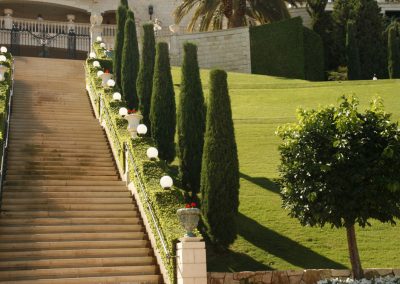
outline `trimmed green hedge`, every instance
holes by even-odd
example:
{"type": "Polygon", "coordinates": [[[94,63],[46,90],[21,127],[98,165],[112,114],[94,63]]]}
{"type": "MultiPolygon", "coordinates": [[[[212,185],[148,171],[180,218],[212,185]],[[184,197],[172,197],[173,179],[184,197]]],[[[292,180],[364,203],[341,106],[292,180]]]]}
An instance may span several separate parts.
{"type": "Polygon", "coordinates": [[[312,81],[321,81],[325,80],[324,69],[324,49],[322,39],[318,34],[311,30],[303,26],[304,44],[304,48],[305,56],[304,54],[305,72],[305,79],[312,81]]]}
{"type": "MultiPolygon", "coordinates": [[[[165,175],[170,175],[170,168],[163,162],[159,160],[155,161],[149,161],[146,154],[148,148],[154,146],[153,140],[148,137],[144,137],[137,139],[131,139],[127,130],[127,124],[126,120],[120,117],[118,112],[120,107],[126,107],[126,102],[112,102],[112,94],[117,90],[108,88],[101,87],[101,79],[97,77],[97,72],[113,65],[109,60],[87,59],[86,63],[87,77],[87,83],[91,85],[96,94],[101,94],[104,99],[104,107],[107,109],[111,119],[110,123],[117,131],[118,141],[109,141],[112,143],[119,143],[121,148],[122,143],[126,143],[132,153],[135,163],[142,178],[146,192],[166,241],[169,254],[174,257],[178,239],[184,236],[185,232],[180,224],[176,213],[177,209],[184,207],[184,191],[175,184],[171,190],[166,190],[162,189],[159,183],[161,177],[165,175]],[[98,68],[93,67],[93,61],[97,60],[102,67],[98,68]]],[[[175,270],[176,268],[175,257],[168,259],[163,249],[160,240],[156,234],[157,248],[169,273],[171,283],[176,283],[175,270]]],[[[138,185],[133,168],[130,166],[129,178],[137,187],[138,185]]],[[[118,154],[118,163],[124,163],[122,150],[118,154]]],[[[99,100],[94,95],[95,102],[93,106],[99,110],[99,100]]],[[[145,212],[149,221],[152,219],[147,207],[145,207],[145,212]]],[[[144,197],[138,189],[142,203],[146,204],[144,197]]],[[[150,221],[153,231],[156,232],[154,224],[150,221]]]]}
{"type": "MultiPolygon", "coordinates": [[[[4,123],[4,122],[7,117],[8,113],[7,114],[8,110],[7,107],[12,84],[12,57],[10,53],[6,53],[1,55],[6,56],[7,60],[7,61],[0,64],[9,68],[7,72],[5,72],[4,77],[5,75],[5,80],[1,82],[0,83],[0,132],[1,130],[0,137],[0,144],[2,147],[3,143],[4,123]]],[[[0,159],[2,154],[0,150],[0,159]]]]}
{"type": "Polygon", "coordinates": [[[319,36],[313,32],[303,27],[301,18],[297,17],[290,19],[265,25],[250,27],[250,41],[251,57],[252,73],[259,74],[299,79],[320,80],[324,80],[324,68],[320,66],[324,66],[323,49],[322,42],[319,36]]]}
{"type": "Polygon", "coordinates": [[[301,18],[295,18],[265,25],[250,27],[250,39],[251,57],[252,73],[301,79],[305,79],[304,60],[304,54],[303,31],[301,18]]]}
{"type": "Polygon", "coordinates": [[[100,47],[100,42],[94,42],[93,45],[93,49],[96,54],[97,59],[107,59],[107,57],[105,53],[106,49],[100,47]]]}

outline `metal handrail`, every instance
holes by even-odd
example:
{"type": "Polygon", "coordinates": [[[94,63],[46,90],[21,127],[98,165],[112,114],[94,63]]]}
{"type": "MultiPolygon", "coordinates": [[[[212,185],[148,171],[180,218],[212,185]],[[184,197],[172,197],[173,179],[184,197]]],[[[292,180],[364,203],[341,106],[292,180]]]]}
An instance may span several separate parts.
{"type": "MultiPolygon", "coordinates": [[[[142,179],[139,173],[138,168],[134,160],[133,155],[130,149],[126,145],[126,151],[128,154],[129,160],[133,166],[133,168],[140,190],[144,197],[147,207],[149,211],[154,224],[161,243],[166,256],[169,259],[175,256],[171,256],[167,248],[164,235],[158,225],[158,222],[155,216],[152,205],[151,204],[146,191],[144,188],[144,183],[143,185],[142,179]]],[[[130,163],[127,163],[127,169],[129,168],[128,165],[130,163]]]]}
{"type": "Polygon", "coordinates": [[[2,154],[0,170],[0,200],[2,197],[2,193],[3,185],[5,170],[5,164],[8,147],[9,137],[10,121],[12,106],[12,101],[14,90],[14,71],[15,69],[14,58],[12,59],[11,74],[11,87],[9,96],[8,101],[8,105],[7,118],[4,122],[4,126],[5,134],[3,141],[2,154]]]}
{"type": "MultiPolygon", "coordinates": [[[[156,217],[155,216],[154,211],[149,199],[140,175],[132,153],[125,143],[122,143],[117,135],[117,131],[112,123],[110,123],[111,117],[107,108],[104,108],[104,113],[106,116],[106,122],[105,126],[109,131],[118,143],[119,150],[121,150],[121,146],[127,150],[122,151],[123,155],[123,161],[127,161],[127,156],[130,162],[133,166],[133,168],[139,188],[144,197],[146,204],[151,216],[154,226],[156,230],[165,254],[168,259],[175,257],[170,254],[167,247],[164,235],[161,230],[156,217]]],[[[96,93],[95,89],[92,84],[94,84],[90,78],[90,73],[86,65],[85,67],[87,73],[89,85],[91,92],[89,92],[89,96],[91,100],[95,100],[91,96],[96,93]]],[[[99,105],[104,107],[103,98],[99,95],[96,96],[99,98],[99,105]]],[[[128,164],[130,163],[125,162],[124,172],[129,173],[128,164]]],[[[101,117],[102,109],[100,109],[99,113],[99,117],[101,117]]],[[[92,101],[92,106],[95,107],[95,102],[92,101]]],[[[118,161],[117,157],[114,158],[118,161]]]]}

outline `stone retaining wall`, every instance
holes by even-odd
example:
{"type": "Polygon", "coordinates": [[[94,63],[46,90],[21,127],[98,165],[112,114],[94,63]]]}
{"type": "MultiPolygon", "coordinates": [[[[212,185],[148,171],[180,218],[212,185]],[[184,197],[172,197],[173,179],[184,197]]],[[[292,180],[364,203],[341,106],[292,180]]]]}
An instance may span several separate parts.
{"type": "MultiPolygon", "coordinates": [[[[285,271],[266,271],[246,272],[226,273],[212,272],[208,273],[208,284],[241,284],[254,283],[277,284],[314,284],[323,279],[334,278],[341,278],[345,279],[353,276],[351,270],[340,270],[322,269],[320,270],[307,270],[297,271],[293,270],[285,271]]],[[[392,276],[396,276],[400,277],[400,269],[364,269],[366,278],[392,276]]]]}

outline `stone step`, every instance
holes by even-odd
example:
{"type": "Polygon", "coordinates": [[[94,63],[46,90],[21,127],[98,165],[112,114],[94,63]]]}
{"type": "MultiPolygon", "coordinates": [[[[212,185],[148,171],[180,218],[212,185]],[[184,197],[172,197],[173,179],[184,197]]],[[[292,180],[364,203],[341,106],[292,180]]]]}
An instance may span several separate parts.
{"type": "Polygon", "coordinates": [[[23,182],[27,181],[44,180],[50,181],[57,180],[72,180],[95,181],[117,181],[121,179],[116,175],[90,175],[82,174],[84,173],[78,174],[75,173],[70,175],[63,174],[35,175],[24,175],[20,174],[16,175],[8,175],[6,176],[6,180],[11,182],[12,181],[23,182]]]}
{"type": "Polygon", "coordinates": [[[72,148],[74,147],[79,148],[83,148],[83,149],[91,146],[95,147],[99,147],[101,146],[103,147],[107,145],[108,147],[108,144],[103,141],[99,140],[93,141],[73,141],[69,140],[59,141],[52,141],[46,140],[42,139],[44,140],[34,142],[32,141],[26,142],[28,141],[19,140],[9,141],[9,146],[10,148],[19,147],[24,148],[28,147],[37,148],[62,148],[72,148]]]}
{"type": "Polygon", "coordinates": [[[0,253],[4,251],[10,251],[33,250],[51,250],[74,249],[82,249],[89,248],[87,249],[104,248],[141,248],[150,246],[148,240],[109,240],[107,241],[73,241],[51,242],[0,242],[0,253]]]}
{"type": "Polygon", "coordinates": [[[137,210],[136,206],[132,204],[22,204],[10,205],[6,203],[2,205],[2,210],[7,211],[53,211],[57,210],[76,211],[96,211],[100,210],[107,211],[116,211],[137,210]]]}
{"type": "MultiPolygon", "coordinates": [[[[84,233],[78,232],[64,232],[62,233],[53,233],[45,234],[41,233],[35,234],[0,234],[0,242],[6,241],[27,242],[42,242],[44,241],[49,242],[51,241],[55,242],[62,241],[83,241],[106,240],[118,240],[123,239],[136,240],[140,240],[145,239],[145,232],[100,232],[102,233],[94,232],[88,232],[84,233]]],[[[61,255],[60,257],[68,258],[69,257],[61,255]]],[[[133,256],[132,254],[127,256],[133,256]]]]}
{"type": "Polygon", "coordinates": [[[5,270],[16,269],[20,270],[25,269],[53,268],[68,267],[108,267],[113,266],[148,265],[155,264],[154,258],[150,256],[143,256],[139,257],[117,257],[95,258],[80,258],[70,259],[66,258],[54,259],[48,259],[32,260],[28,259],[24,260],[6,261],[0,261],[0,270],[5,270]]]}
{"type": "Polygon", "coordinates": [[[35,279],[15,281],[9,282],[5,281],[1,283],[7,284],[15,283],[22,284],[50,284],[48,283],[55,284],[88,284],[111,283],[138,283],[155,284],[162,283],[162,276],[158,275],[141,275],[119,276],[105,276],[89,277],[69,278],[35,279]]]}
{"type": "Polygon", "coordinates": [[[4,190],[2,197],[4,201],[9,198],[23,199],[45,198],[108,198],[106,199],[113,198],[125,198],[130,197],[130,191],[120,192],[98,192],[100,191],[94,192],[67,192],[69,191],[61,192],[47,192],[21,191],[17,191],[4,190]]]}
{"type": "Polygon", "coordinates": [[[62,160],[60,159],[59,160],[43,161],[45,160],[34,161],[30,161],[22,160],[14,161],[7,160],[7,167],[19,166],[36,168],[53,167],[63,166],[74,167],[107,167],[114,164],[113,160],[110,162],[109,160],[105,161],[100,161],[89,159],[62,160]]]}
{"type": "Polygon", "coordinates": [[[3,218],[25,218],[29,217],[42,218],[96,218],[100,218],[104,217],[113,218],[120,218],[127,217],[129,218],[138,216],[138,212],[130,209],[129,210],[109,211],[90,211],[86,210],[76,211],[66,211],[58,210],[48,211],[43,210],[41,211],[35,210],[17,211],[19,212],[13,211],[14,212],[8,211],[1,211],[0,216],[3,218]]]}
{"type": "Polygon", "coordinates": [[[90,232],[138,232],[143,231],[143,225],[111,225],[107,224],[95,225],[83,224],[85,225],[22,225],[0,225],[0,234],[34,234],[41,233],[39,234],[54,233],[61,233],[66,232],[70,233],[74,232],[78,233],[79,232],[85,233],[90,232]]]}
{"type": "Polygon", "coordinates": [[[14,260],[20,258],[36,258],[40,259],[47,258],[70,258],[93,257],[120,256],[149,256],[150,252],[151,252],[149,248],[116,248],[106,249],[98,248],[96,249],[86,249],[52,250],[44,250],[34,251],[36,250],[28,251],[18,251],[8,252],[4,251],[0,253],[0,259],[7,260],[14,260]]]}
{"type": "Polygon", "coordinates": [[[134,225],[141,224],[141,220],[137,217],[126,218],[105,218],[107,217],[99,218],[94,217],[90,218],[45,218],[47,217],[39,218],[32,218],[26,217],[28,218],[4,218],[0,219],[0,226],[9,225],[69,225],[100,224],[108,224],[123,225],[121,224],[130,225],[134,225]]]}
{"type": "Polygon", "coordinates": [[[35,193],[52,193],[69,192],[73,194],[80,192],[103,192],[107,193],[122,192],[128,192],[123,181],[118,185],[67,185],[69,186],[63,185],[40,185],[25,187],[26,186],[10,185],[5,184],[3,188],[5,193],[6,192],[10,191],[14,192],[35,193]]]}
{"type": "Polygon", "coordinates": [[[22,150],[20,152],[16,151],[11,151],[13,152],[8,153],[8,158],[11,159],[21,157],[28,161],[31,160],[41,158],[45,159],[62,158],[70,159],[75,157],[82,158],[98,159],[111,158],[113,157],[111,151],[107,150],[99,150],[91,152],[88,152],[77,150],[77,152],[67,151],[58,151],[58,149],[53,149],[56,151],[35,151],[35,149],[29,150],[27,149],[26,151],[22,150]],[[27,155],[30,155],[29,159],[26,158],[27,155]]]}
{"type": "Polygon", "coordinates": [[[36,171],[49,171],[60,170],[65,172],[80,171],[88,171],[88,169],[92,170],[93,171],[111,171],[116,172],[116,168],[113,166],[89,166],[91,167],[83,166],[82,167],[63,165],[61,164],[57,166],[43,166],[37,167],[27,164],[23,165],[11,165],[7,166],[8,171],[27,171],[31,170],[36,171]]]}
{"type": "Polygon", "coordinates": [[[12,185],[16,186],[17,185],[21,186],[25,185],[34,186],[38,186],[42,185],[47,186],[66,186],[70,185],[72,186],[76,185],[81,186],[87,185],[88,186],[123,186],[126,184],[122,181],[86,181],[64,180],[53,180],[49,181],[45,180],[25,181],[10,181],[6,180],[4,185],[12,185]]]}
{"type": "Polygon", "coordinates": [[[66,170],[65,168],[49,170],[41,170],[43,169],[38,170],[34,169],[28,170],[29,169],[24,170],[20,170],[8,169],[6,172],[6,176],[10,175],[15,176],[19,175],[23,176],[32,175],[38,176],[49,175],[64,175],[69,176],[73,175],[92,176],[117,176],[117,172],[115,169],[111,170],[97,170],[99,169],[94,170],[89,167],[80,167],[82,168],[77,167],[76,169],[70,169],[66,170]]]}
{"type": "Polygon", "coordinates": [[[10,124],[12,129],[22,129],[22,130],[26,129],[33,130],[37,129],[44,130],[63,129],[67,130],[74,129],[84,130],[95,129],[100,129],[98,121],[94,118],[87,121],[83,124],[78,121],[71,121],[61,120],[57,121],[49,119],[37,121],[30,119],[31,120],[23,119],[19,119],[11,116],[10,124]]]}
{"type": "Polygon", "coordinates": [[[56,204],[132,204],[132,199],[124,197],[120,198],[105,198],[93,196],[89,198],[78,197],[72,198],[35,198],[33,197],[25,199],[23,198],[12,198],[4,196],[2,200],[2,205],[6,205],[33,204],[37,205],[38,204],[47,204],[51,205],[56,204]]]}
{"type": "Polygon", "coordinates": [[[16,162],[34,163],[35,162],[58,162],[56,161],[63,162],[68,162],[66,161],[74,162],[78,165],[84,165],[78,162],[88,162],[95,163],[99,162],[100,163],[104,162],[110,164],[114,163],[113,162],[113,158],[110,154],[108,157],[103,155],[100,157],[93,156],[89,155],[80,155],[75,157],[65,156],[53,156],[51,157],[43,155],[44,156],[29,156],[25,159],[24,156],[17,156],[9,155],[7,159],[12,160],[13,163],[16,162]]]}

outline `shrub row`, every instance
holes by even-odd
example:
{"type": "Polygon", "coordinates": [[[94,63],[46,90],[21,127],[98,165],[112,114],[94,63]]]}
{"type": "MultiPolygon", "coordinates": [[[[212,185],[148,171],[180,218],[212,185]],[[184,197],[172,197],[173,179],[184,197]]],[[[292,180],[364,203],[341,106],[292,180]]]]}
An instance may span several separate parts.
{"type": "MultiPolygon", "coordinates": [[[[126,143],[132,154],[140,176],[143,182],[144,187],[166,241],[168,251],[171,256],[175,256],[175,248],[179,238],[183,236],[185,232],[179,223],[176,213],[176,210],[184,207],[184,193],[178,186],[174,185],[172,189],[168,190],[162,189],[159,183],[160,178],[165,175],[169,174],[170,169],[163,161],[150,161],[147,157],[146,152],[148,148],[154,146],[154,141],[148,137],[144,137],[137,139],[131,139],[127,130],[127,122],[118,115],[119,108],[127,106],[125,102],[114,102],[111,97],[116,90],[111,88],[103,88],[101,85],[101,79],[97,77],[97,71],[107,69],[112,70],[112,60],[91,59],[87,59],[86,63],[87,75],[87,82],[92,87],[94,92],[103,97],[104,107],[103,116],[105,111],[108,111],[110,118],[109,124],[116,130],[118,141],[110,141],[116,150],[118,148],[123,149],[122,144],[126,143]],[[97,68],[93,67],[93,61],[99,61],[101,68],[97,68]]],[[[175,283],[175,258],[168,258],[163,249],[160,239],[155,235],[157,243],[157,249],[163,259],[164,264],[169,273],[171,283],[175,283]]],[[[132,167],[130,167],[129,178],[134,183],[137,189],[139,185],[132,167]]],[[[121,150],[118,154],[117,161],[121,166],[124,162],[124,155],[121,150]]],[[[99,109],[99,101],[96,95],[95,98],[94,107],[99,109]]],[[[150,213],[146,206],[145,211],[148,220],[152,220],[150,213]]],[[[138,189],[140,198],[142,203],[146,204],[145,198],[138,189]]],[[[155,232],[154,223],[150,222],[154,233],[155,232]]]]}
{"type": "MultiPolygon", "coordinates": [[[[5,127],[4,122],[7,117],[8,113],[8,109],[7,106],[9,101],[9,97],[11,89],[12,83],[12,59],[13,61],[11,54],[7,52],[8,53],[0,54],[6,56],[7,60],[6,62],[3,62],[0,64],[9,68],[7,72],[5,72],[4,77],[5,77],[4,81],[0,81],[0,132],[1,130],[0,137],[0,144],[2,147],[3,143],[3,134],[5,129],[3,128],[5,127]]],[[[1,155],[3,153],[0,153],[0,157],[1,155]]]]}

